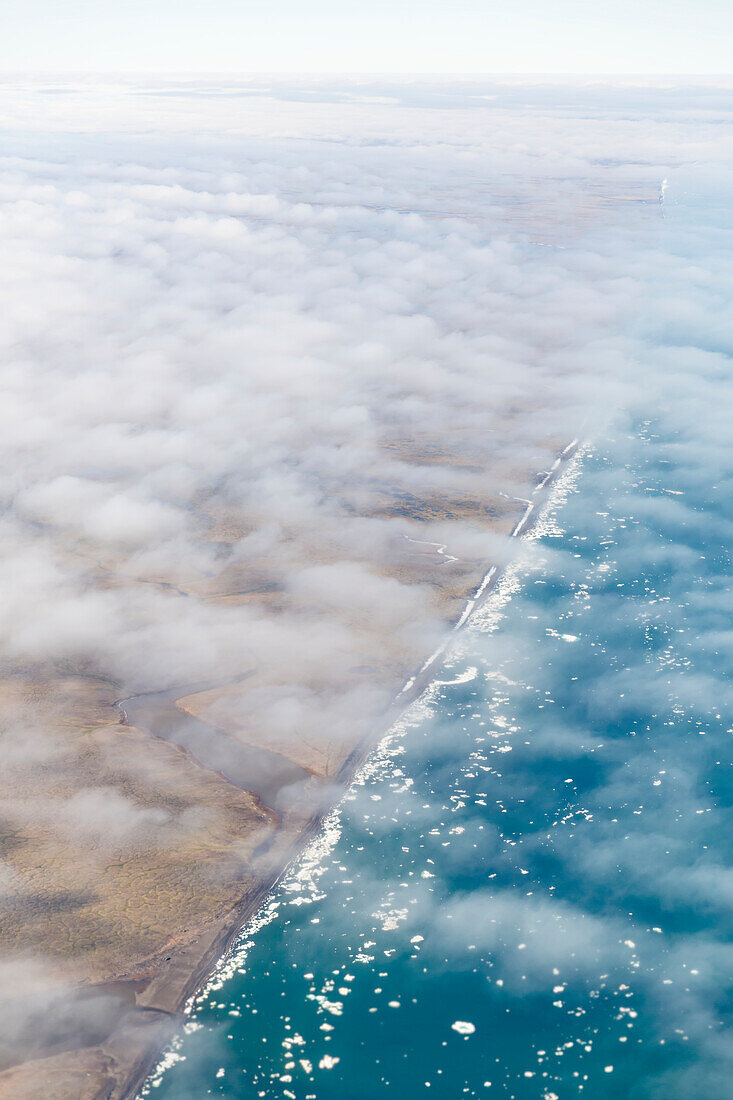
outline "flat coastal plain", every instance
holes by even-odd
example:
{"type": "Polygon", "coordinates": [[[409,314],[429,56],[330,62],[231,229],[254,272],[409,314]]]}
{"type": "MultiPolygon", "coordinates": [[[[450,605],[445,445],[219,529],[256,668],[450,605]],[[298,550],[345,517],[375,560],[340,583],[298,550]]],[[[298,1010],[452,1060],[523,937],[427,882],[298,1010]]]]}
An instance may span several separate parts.
{"type": "MultiPolygon", "coordinates": [[[[337,797],[365,749],[383,731],[398,694],[456,620],[487,570],[487,560],[456,554],[432,536],[436,525],[457,521],[506,539],[516,526],[541,475],[506,458],[493,430],[484,453],[448,449],[445,440],[384,442],[391,455],[427,470],[461,472],[471,488],[426,491],[421,499],[372,486],[366,512],[363,488],[354,488],[364,514],[400,518],[378,560],[352,560],[345,570],[354,598],[332,598],[328,566],[341,560],[329,537],[292,530],[291,573],[306,568],[312,583],[294,594],[267,560],[227,567],[217,576],[195,577],[130,576],[129,562],[107,559],[93,543],[67,546],[67,554],[83,557],[89,587],[123,586],[132,600],[139,586],[157,586],[168,600],[218,605],[235,617],[242,608],[287,625],[287,637],[307,654],[311,632],[326,630],[337,636],[331,661],[292,661],[271,652],[223,683],[173,685],[120,700],[120,686],[92,668],[5,667],[0,698],[6,730],[42,729],[42,761],[20,751],[3,775],[2,849],[12,889],[1,915],[0,932],[6,951],[17,960],[18,992],[2,1006],[10,1024],[3,1029],[0,1097],[130,1097],[189,997],[337,797]],[[31,961],[42,952],[43,968],[31,961]]],[[[201,504],[197,517],[201,541],[231,545],[247,528],[246,516],[214,497],[201,504]]],[[[332,511],[354,517],[347,491],[332,511]]],[[[548,458],[559,442],[547,440],[548,458]]]]}

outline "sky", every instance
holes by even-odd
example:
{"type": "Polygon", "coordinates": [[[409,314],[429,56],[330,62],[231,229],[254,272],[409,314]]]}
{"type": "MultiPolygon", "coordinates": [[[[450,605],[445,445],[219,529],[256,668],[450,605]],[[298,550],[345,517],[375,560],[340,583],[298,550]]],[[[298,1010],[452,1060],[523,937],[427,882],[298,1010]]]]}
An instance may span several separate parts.
{"type": "Polygon", "coordinates": [[[348,0],[209,0],[69,0],[4,0],[0,17],[0,71],[83,72],[224,72],[417,73],[720,74],[730,72],[730,42],[733,37],[733,7],[728,0],[608,0],[604,4],[585,0],[457,0],[449,5],[443,0],[373,0],[369,5],[348,0]]]}

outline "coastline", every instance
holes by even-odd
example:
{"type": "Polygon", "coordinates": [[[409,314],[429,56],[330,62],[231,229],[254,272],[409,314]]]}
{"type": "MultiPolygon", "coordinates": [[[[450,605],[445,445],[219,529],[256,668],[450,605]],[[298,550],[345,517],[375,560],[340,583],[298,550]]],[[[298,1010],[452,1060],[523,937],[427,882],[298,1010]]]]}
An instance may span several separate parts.
{"type": "MultiPolygon", "coordinates": [[[[136,1000],[136,1007],[130,1015],[142,1011],[151,1032],[135,1036],[136,1026],[126,1019],[110,1036],[103,1049],[115,1066],[116,1078],[112,1089],[99,1093],[99,1100],[136,1100],[185,1017],[186,1007],[204,987],[249,922],[253,920],[269,896],[318,835],[328,815],[338,803],[340,797],[310,817],[296,835],[289,836],[283,828],[273,835],[273,845],[278,841],[283,862],[243,897],[238,905],[193,942],[171,957],[169,967],[156,977],[136,1000]]],[[[335,777],[334,786],[343,794],[375,746],[405,711],[423,692],[433,679],[435,666],[457,632],[464,628],[474,614],[488,599],[504,572],[496,566],[491,566],[467,601],[463,613],[440,645],[395,697],[385,716],[378,735],[368,734],[347,757],[335,777]]],[[[528,533],[537,521],[555,483],[581,447],[576,437],[557,456],[552,466],[537,484],[525,509],[512,530],[510,537],[519,538],[528,533]]]]}

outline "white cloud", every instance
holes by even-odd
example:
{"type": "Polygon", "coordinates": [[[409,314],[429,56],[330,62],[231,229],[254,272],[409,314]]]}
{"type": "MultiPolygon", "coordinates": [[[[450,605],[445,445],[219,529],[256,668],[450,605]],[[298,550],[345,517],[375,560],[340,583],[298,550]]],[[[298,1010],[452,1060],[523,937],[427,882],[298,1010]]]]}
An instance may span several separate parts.
{"type": "MultiPolygon", "coordinates": [[[[85,667],[116,680],[121,694],[242,678],[241,691],[210,715],[269,731],[275,748],[296,728],[308,744],[325,729],[354,738],[371,731],[390,698],[397,667],[415,670],[448,625],[440,584],[463,591],[482,562],[508,558],[507,541],[459,503],[492,487],[522,498],[568,438],[612,424],[619,406],[668,400],[687,468],[711,476],[728,442],[729,256],[714,230],[674,218],[674,200],[690,187],[704,188],[710,209],[722,201],[731,142],[716,89],[646,89],[643,111],[634,90],[524,88],[479,83],[456,90],[407,83],[306,89],[297,84],[212,86],[179,81],[165,88],[81,84],[58,96],[20,83],[7,91],[0,221],[3,238],[0,403],[0,640],[6,658],[25,668],[85,667]],[[434,496],[455,504],[418,522],[408,502],[434,496]],[[450,574],[435,554],[407,538],[447,546],[458,561],[450,574]],[[658,188],[669,177],[667,221],[659,217],[658,188]],[[705,440],[685,425],[706,415],[705,440]],[[687,350],[704,330],[708,345],[687,350]]],[[[522,943],[522,970],[539,983],[557,961],[591,975],[629,931],[566,905],[480,895],[452,903],[451,922],[435,918],[448,943],[466,931],[497,954],[522,943]]],[[[63,828],[133,841],[143,829],[169,827],[96,782],[57,812],[63,828]]],[[[658,524],[695,524],[695,514],[676,497],[639,503],[638,516],[658,524]]],[[[713,895],[716,870],[698,866],[665,885],[666,896],[713,895]]],[[[602,888],[620,855],[611,837],[577,858],[602,888]]],[[[16,733],[52,758],[57,750],[20,714],[16,733]]],[[[616,706],[620,679],[598,683],[592,706],[616,706]]],[[[689,677],[678,690],[699,698],[721,685],[689,677]]],[[[548,755],[575,742],[565,729],[542,744],[548,755]]],[[[643,874],[653,856],[633,852],[628,874],[643,874]]],[[[681,549],[664,562],[684,573],[690,555],[681,549]]],[[[506,653],[520,651],[522,638],[501,638],[506,653]]],[[[609,797],[627,775],[609,778],[609,797]]],[[[641,675],[634,690],[653,690],[641,675]]],[[[719,623],[721,649],[731,641],[719,623]]]]}

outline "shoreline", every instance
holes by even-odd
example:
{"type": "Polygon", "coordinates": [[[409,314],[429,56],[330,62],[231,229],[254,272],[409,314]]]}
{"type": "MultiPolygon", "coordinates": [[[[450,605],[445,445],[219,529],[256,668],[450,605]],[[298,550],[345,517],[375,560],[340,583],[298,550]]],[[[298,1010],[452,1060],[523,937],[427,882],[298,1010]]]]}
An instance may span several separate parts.
{"type": "MultiPolygon", "coordinates": [[[[320,832],[327,817],[341,798],[312,816],[286,846],[287,860],[243,897],[238,905],[179,953],[172,952],[171,966],[155,978],[136,1000],[135,1012],[144,1012],[148,1021],[158,1025],[153,1036],[142,1042],[128,1035],[129,1023],[122,1021],[102,1046],[121,1072],[112,1090],[100,1093],[99,1100],[136,1100],[186,1017],[186,1008],[208,982],[247,924],[254,918],[270,895],[320,832]]],[[[475,611],[485,604],[504,571],[493,564],[466,603],[463,613],[440,645],[395,697],[386,713],[379,736],[366,735],[344,762],[336,775],[334,784],[344,793],[380,739],[431,683],[436,663],[448,648],[455,634],[464,628],[475,611]]],[[[519,538],[531,529],[557,480],[579,449],[579,440],[575,437],[560,453],[534,489],[523,513],[512,530],[510,538],[519,538]]],[[[272,841],[287,840],[287,833],[281,830],[273,835],[272,841]]]]}

